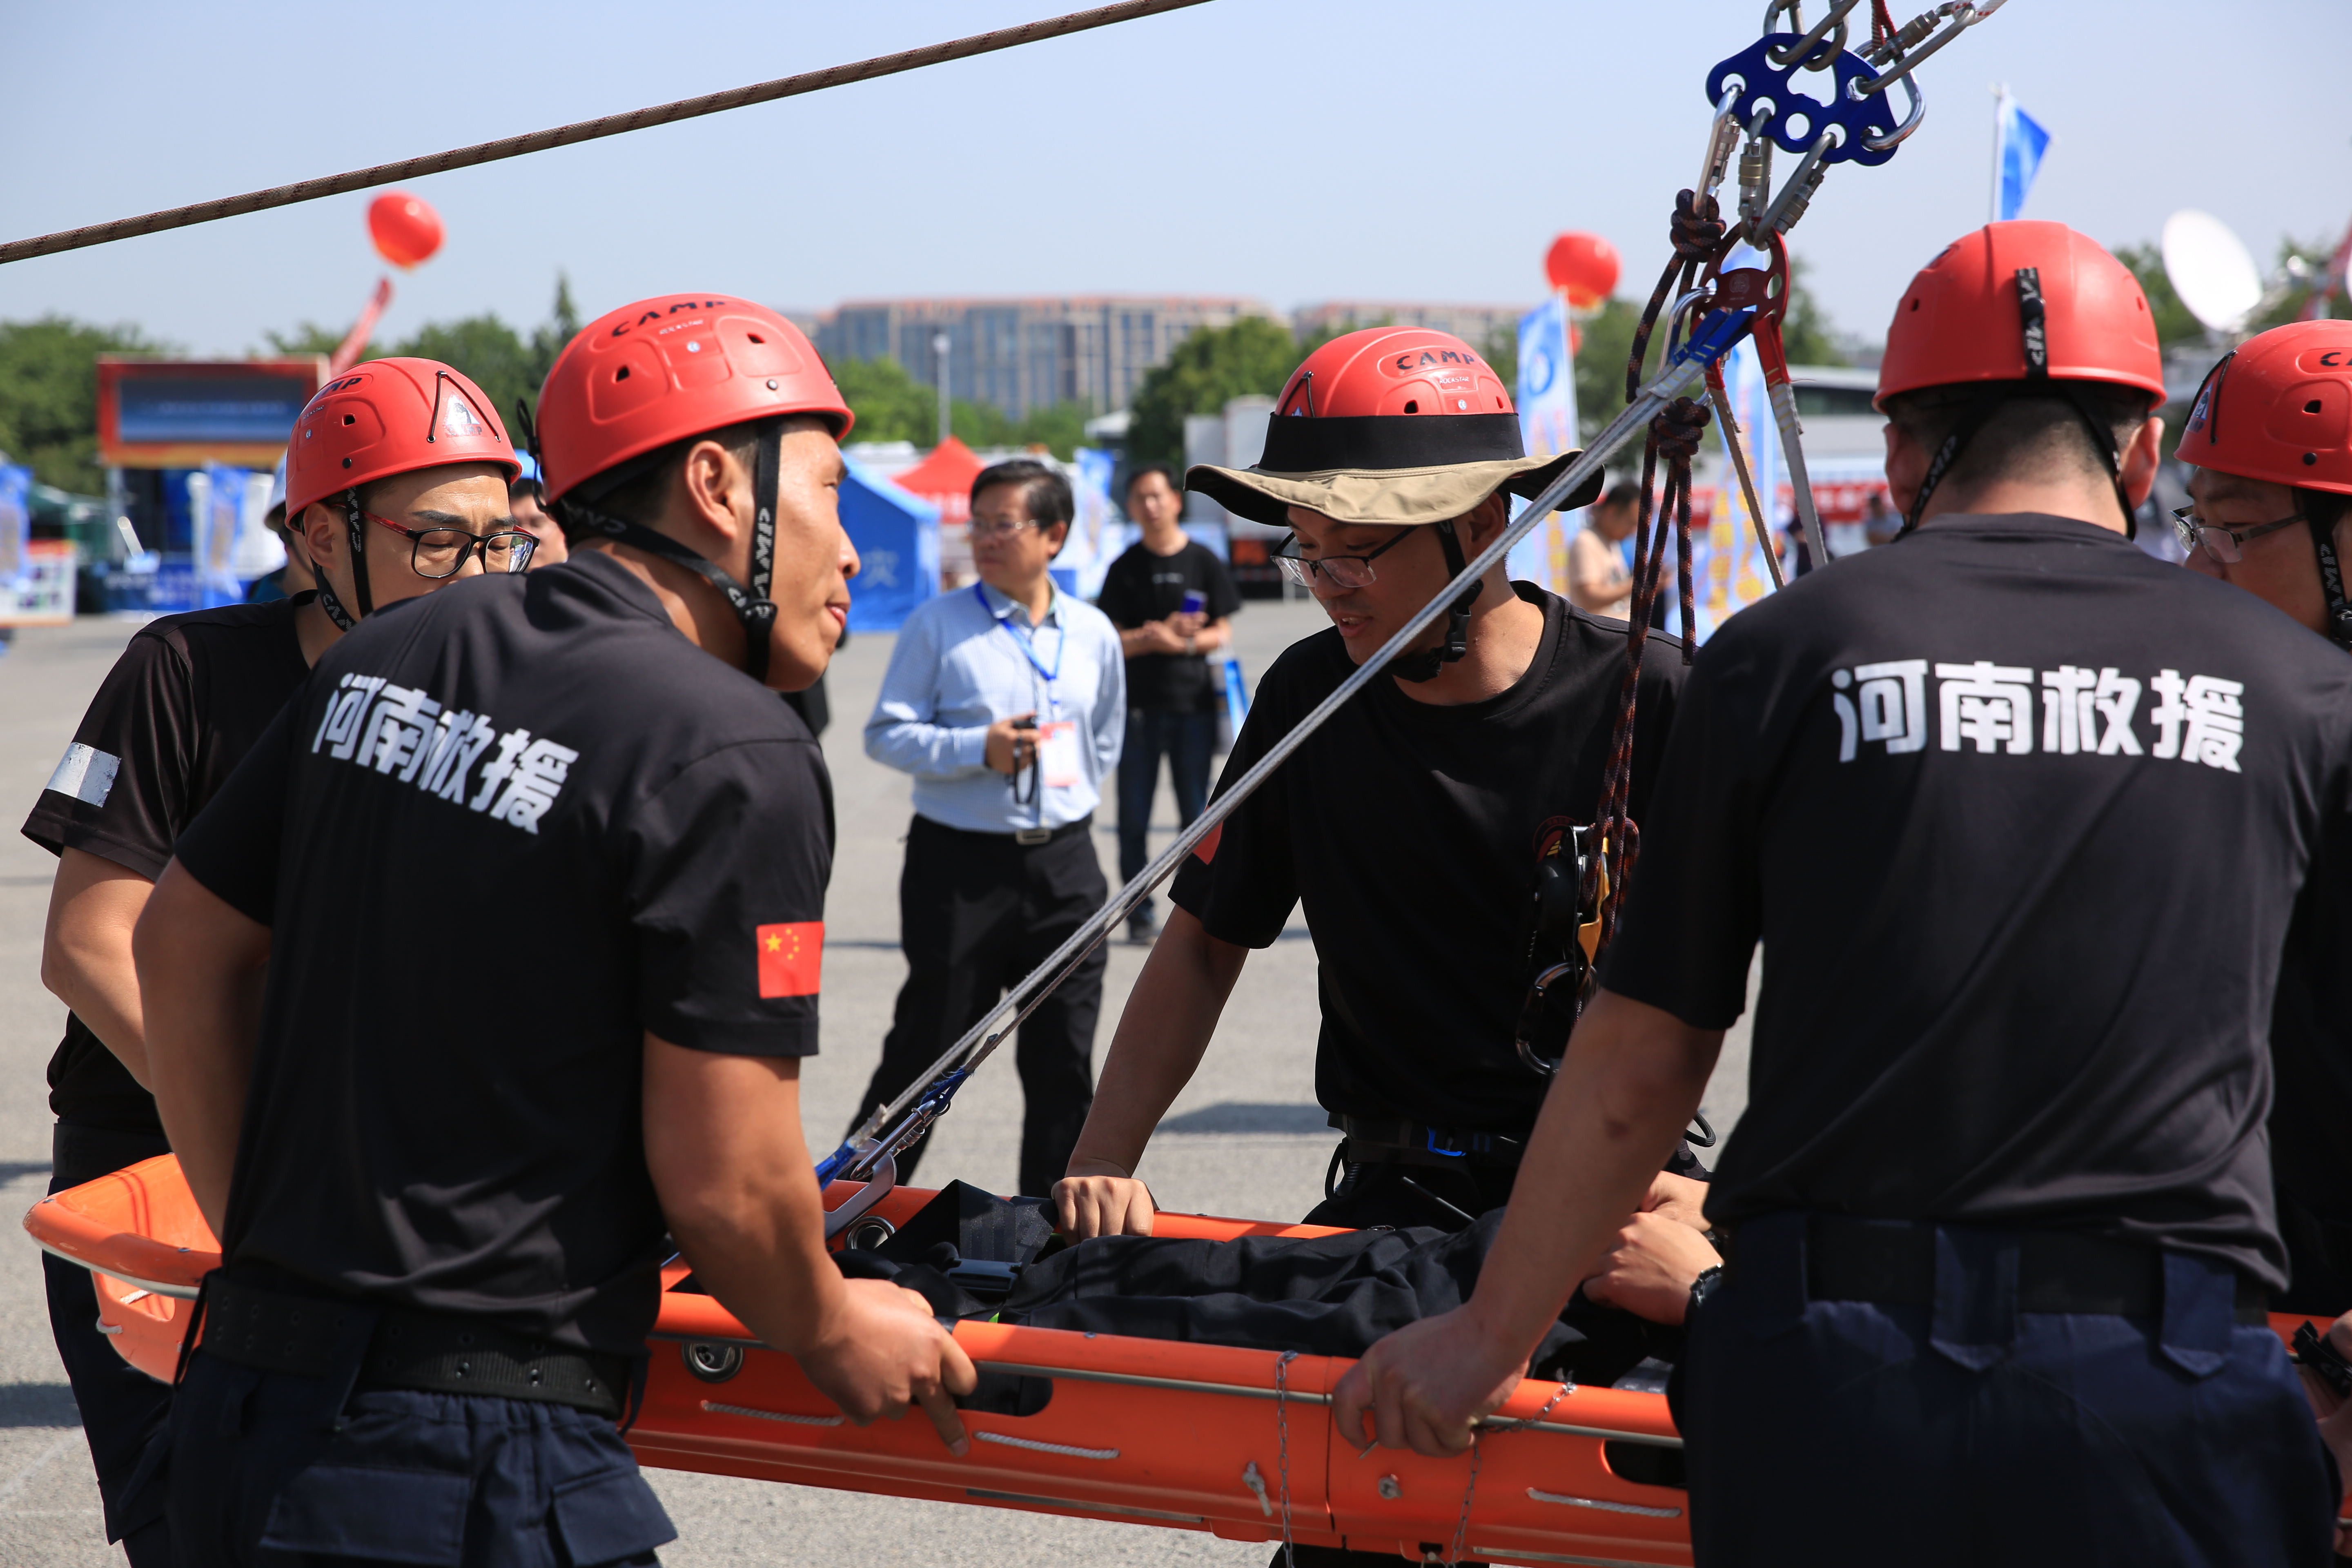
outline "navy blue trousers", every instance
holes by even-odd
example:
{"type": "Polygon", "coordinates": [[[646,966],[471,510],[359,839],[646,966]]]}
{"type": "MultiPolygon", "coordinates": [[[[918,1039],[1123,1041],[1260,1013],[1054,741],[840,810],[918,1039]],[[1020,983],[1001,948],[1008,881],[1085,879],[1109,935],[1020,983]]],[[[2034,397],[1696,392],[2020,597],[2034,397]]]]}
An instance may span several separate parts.
{"type": "Polygon", "coordinates": [[[2338,1489],[2309,1406],[2273,1332],[2235,1322],[2230,1269],[2168,1253],[2162,1318],[2017,1311],[2012,1261],[2002,1283],[1999,1233],[1943,1229],[1934,1306],[1809,1300],[1800,1215],[1740,1225],[1724,1282],[1693,1318],[1675,1390],[1676,1417],[1686,1440],[1696,1561],[1701,1568],[1876,1566],[1895,1560],[1918,1568],[2085,1568],[2096,1564],[2232,1568],[2328,1565],[2338,1489]]]}
{"type": "Polygon", "coordinates": [[[352,1373],[323,1377],[267,1372],[226,1362],[198,1351],[173,1401],[167,1479],[170,1526],[179,1568],[348,1568],[394,1563],[415,1568],[585,1568],[606,1563],[654,1564],[656,1549],[677,1533],[610,1419],[562,1405],[468,1395],[351,1388],[352,1373]]]}
{"type": "MultiPolygon", "coordinates": [[[[1118,773],[1118,827],[1121,881],[1131,880],[1150,861],[1148,847],[1149,822],[1163,755],[1167,758],[1181,826],[1189,826],[1203,809],[1207,795],[1218,720],[1213,709],[1196,713],[1180,713],[1129,708],[1118,773]]],[[[1153,903],[1147,898],[1135,911],[1149,918],[1153,903]]]]}
{"type": "MultiPolygon", "coordinates": [[[[173,1559],[159,1499],[137,1496],[133,1479],[142,1457],[167,1420],[172,1390],[127,1364],[98,1327],[97,1300],[89,1270],[45,1254],[42,1258],[47,1307],[54,1340],[71,1385],[100,1489],[108,1541],[121,1541],[132,1568],[168,1568],[173,1559]]],[[[161,1135],[83,1126],[60,1121],[54,1129],[52,1194],[170,1151],[161,1135]]]]}

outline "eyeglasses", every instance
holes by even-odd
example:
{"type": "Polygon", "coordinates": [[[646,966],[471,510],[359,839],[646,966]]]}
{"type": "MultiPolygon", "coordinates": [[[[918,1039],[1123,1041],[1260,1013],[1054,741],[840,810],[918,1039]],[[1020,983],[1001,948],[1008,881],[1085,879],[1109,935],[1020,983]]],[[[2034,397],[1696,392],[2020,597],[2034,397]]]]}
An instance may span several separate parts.
{"type": "Polygon", "coordinates": [[[1351,590],[1370,586],[1378,578],[1371,562],[1402,542],[1413,531],[1403,527],[1386,542],[1364,554],[1305,558],[1299,553],[1297,535],[1289,534],[1269,552],[1287,580],[1311,589],[1318,574],[1336,590],[1351,590]]]}
{"type": "Polygon", "coordinates": [[[512,529],[481,536],[452,526],[415,530],[374,513],[364,513],[372,521],[412,541],[412,569],[421,577],[433,580],[446,579],[461,572],[468,556],[479,554],[485,574],[512,574],[525,570],[538,542],[536,537],[526,531],[512,529]]]}
{"type": "Polygon", "coordinates": [[[1010,537],[1024,529],[1046,527],[1051,525],[1030,521],[975,520],[968,524],[968,536],[973,539],[991,539],[1010,537]]]}
{"type": "Polygon", "coordinates": [[[2222,563],[2235,563],[2242,560],[2242,547],[2245,542],[2307,521],[2302,514],[2252,527],[2233,529],[2200,521],[2191,506],[2171,510],[2174,529],[2184,548],[2191,552],[2201,548],[2214,560],[2222,563]]]}

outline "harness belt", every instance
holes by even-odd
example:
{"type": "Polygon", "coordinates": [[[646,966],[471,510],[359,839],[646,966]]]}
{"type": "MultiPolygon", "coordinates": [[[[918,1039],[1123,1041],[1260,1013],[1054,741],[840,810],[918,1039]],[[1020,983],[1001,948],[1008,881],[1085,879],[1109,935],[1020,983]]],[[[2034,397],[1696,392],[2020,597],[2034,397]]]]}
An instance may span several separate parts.
{"type": "Polygon", "coordinates": [[[1526,1141],[1486,1132],[1469,1132],[1434,1128],[1412,1121],[1370,1119],[1332,1112],[1328,1124],[1342,1132],[1349,1143],[1344,1157],[1349,1163],[1382,1162],[1446,1167],[1473,1163],[1517,1167],[1523,1154],[1526,1141]]]}
{"type": "MultiPolygon", "coordinates": [[[[2160,1317],[2164,1309],[2164,1252],[2155,1247],[2063,1232],[2027,1230],[2017,1232],[2017,1311],[2160,1317]]],[[[1937,1301],[1937,1227],[1930,1224],[1903,1224],[1814,1214],[1803,1241],[1807,1293],[1813,1300],[1933,1307],[1937,1301]]],[[[2234,1306],[2237,1322],[2252,1327],[2266,1323],[2267,1291],[2242,1272],[2237,1276],[2234,1306]]],[[[1739,1234],[1735,1230],[1720,1244],[1733,1275],[1738,1272],[1739,1234]]]]}
{"type": "Polygon", "coordinates": [[[334,1373],[339,1331],[351,1311],[373,1311],[379,1318],[356,1379],[357,1386],[477,1395],[562,1405],[617,1419],[635,1370],[626,1356],[565,1350],[474,1318],[266,1290],[215,1273],[206,1282],[201,1348],[207,1355],[260,1370],[320,1377],[334,1373]]]}

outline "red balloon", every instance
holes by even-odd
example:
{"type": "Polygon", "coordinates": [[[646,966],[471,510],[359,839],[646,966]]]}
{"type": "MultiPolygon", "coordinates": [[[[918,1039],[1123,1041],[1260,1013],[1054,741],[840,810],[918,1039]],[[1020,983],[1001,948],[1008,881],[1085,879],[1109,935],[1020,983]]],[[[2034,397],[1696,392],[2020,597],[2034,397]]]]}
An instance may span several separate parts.
{"type": "Polygon", "coordinates": [[[1557,237],[1546,257],[1546,275],[1554,289],[1565,291],[1572,307],[1588,310],[1611,296],[1622,271],[1620,256],[1611,242],[1597,235],[1571,231],[1557,237]]]}
{"type": "Polygon", "coordinates": [[[442,245],[446,234],[442,221],[432,206],[421,199],[403,192],[390,192],[371,202],[367,221],[374,247],[388,261],[406,270],[431,258],[442,245]]]}

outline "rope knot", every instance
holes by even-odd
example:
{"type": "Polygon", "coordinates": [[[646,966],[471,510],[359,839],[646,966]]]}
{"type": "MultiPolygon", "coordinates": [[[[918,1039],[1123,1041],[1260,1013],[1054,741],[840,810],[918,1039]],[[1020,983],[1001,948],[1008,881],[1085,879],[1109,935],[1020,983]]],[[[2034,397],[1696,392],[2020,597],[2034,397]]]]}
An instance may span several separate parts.
{"type": "Polygon", "coordinates": [[[1702,197],[1686,188],[1676,195],[1674,213],[1670,220],[1670,238],[1677,260],[1704,263],[1712,260],[1723,246],[1727,228],[1720,218],[1717,200],[1711,195],[1702,197]]]}
{"type": "Polygon", "coordinates": [[[1689,464],[1695,458],[1705,431],[1711,419],[1710,407],[1685,395],[1676,399],[1652,419],[1651,431],[1658,455],[1671,463],[1689,464]]]}

